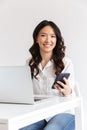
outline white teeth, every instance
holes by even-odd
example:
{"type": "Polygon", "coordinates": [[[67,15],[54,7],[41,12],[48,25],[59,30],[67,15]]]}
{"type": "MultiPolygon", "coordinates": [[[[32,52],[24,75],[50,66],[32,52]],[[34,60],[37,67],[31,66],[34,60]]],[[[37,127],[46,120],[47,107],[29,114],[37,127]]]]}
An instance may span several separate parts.
{"type": "Polygon", "coordinates": [[[43,44],[49,46],[52,44],[43,44]]]}
{"type": "Polygon", "coordinates": [[[45,44],[45,46],[49,47],[50,45],[49,44],[45,44]]]}

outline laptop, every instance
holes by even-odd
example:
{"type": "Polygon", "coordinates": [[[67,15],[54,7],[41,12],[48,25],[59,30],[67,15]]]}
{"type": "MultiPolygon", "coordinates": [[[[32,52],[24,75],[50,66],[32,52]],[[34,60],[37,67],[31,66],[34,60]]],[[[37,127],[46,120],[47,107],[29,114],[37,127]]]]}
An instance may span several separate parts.
{"type": "MultiPolygon", "coordinates": [[[[30,67],[28,66],[0,66],[0,102],[3,103],[16,103],[20,104],[18,103],[23,104],[35,104],[36,99],[35,101],[34,99],[33,88],[33,83],[31,78],[30,67]]],[[[38,99],[42,99],[46,98],[46,96],[43,96],[43,98],[39,95],[40,96],[34,96],[38,99]]]]}

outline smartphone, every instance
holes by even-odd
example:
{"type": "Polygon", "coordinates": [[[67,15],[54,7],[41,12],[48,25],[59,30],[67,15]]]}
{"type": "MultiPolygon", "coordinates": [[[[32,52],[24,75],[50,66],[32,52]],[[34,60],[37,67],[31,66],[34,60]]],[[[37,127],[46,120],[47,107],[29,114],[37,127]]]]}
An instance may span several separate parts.
{"type": "MultiPolygon", "coordinates": [[[[66,77],[64,78],[68,79],[70,75],[70,73],[61,73],[57,75],[55,80],[52,86],[53,90],[54,88],[55,90],[54,85],[55,84],[58,82],[56,81],[60,81],[64,83],[63,77],[66,77]]],[[[59,86],[62,88],[63,88],[61,85],[59,86]]]]}

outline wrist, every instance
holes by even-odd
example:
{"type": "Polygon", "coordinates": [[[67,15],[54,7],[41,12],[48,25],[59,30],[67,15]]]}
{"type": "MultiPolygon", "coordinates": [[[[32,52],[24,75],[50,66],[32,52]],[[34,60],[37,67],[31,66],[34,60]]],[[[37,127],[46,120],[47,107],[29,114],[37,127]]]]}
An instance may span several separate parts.
{"type": "Polygon", "coordinates": [[[72,89],[70,87],[70,90],[64,93],[62,91],[63,96],[67,96],[65,97],[70,96],[72,95],[72,89]]]}

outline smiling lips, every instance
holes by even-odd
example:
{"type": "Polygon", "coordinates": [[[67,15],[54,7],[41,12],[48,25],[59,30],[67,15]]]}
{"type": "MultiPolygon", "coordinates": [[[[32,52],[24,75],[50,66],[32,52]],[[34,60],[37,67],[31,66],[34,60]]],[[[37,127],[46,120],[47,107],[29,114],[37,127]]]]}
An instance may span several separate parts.
{"type": "Polygon", "coordinates": [[[46,46],[44,47],[48,47],[52,46],[52,44],[48,44],[46,43],[42,45],[46,46]]]}

